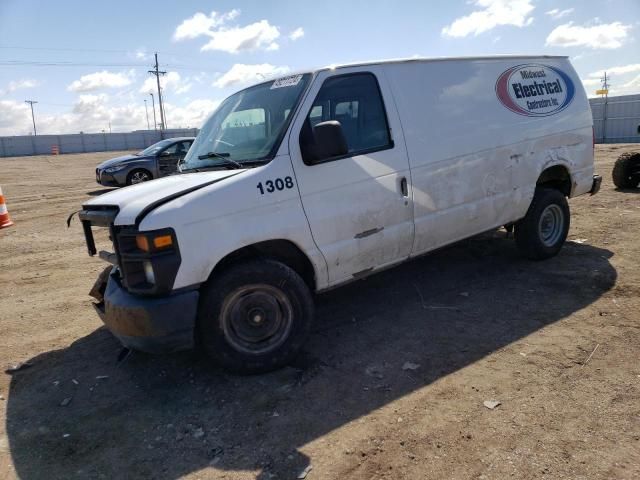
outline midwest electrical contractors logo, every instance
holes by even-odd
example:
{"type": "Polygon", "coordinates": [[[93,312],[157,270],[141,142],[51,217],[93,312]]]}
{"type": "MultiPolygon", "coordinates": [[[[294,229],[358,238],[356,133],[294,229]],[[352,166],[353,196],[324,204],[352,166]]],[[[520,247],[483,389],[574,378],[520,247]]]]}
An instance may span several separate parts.
{"type": "Polygon", "coordinates": [[[495,89],[497,97],[504,106],[513,112],[522,115],[534,117],[542,117],[552,115],[561,111],[567,107],[574,98],[575,88],[573,82],[567,74],[555,67],[539,64],[526,64],[512,67],[501,74],[496,83],[495,89]]]}

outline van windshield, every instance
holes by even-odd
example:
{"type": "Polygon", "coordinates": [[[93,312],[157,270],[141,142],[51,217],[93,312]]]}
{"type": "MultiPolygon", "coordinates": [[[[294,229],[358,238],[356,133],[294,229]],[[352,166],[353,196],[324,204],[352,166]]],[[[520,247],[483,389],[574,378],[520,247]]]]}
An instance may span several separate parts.
{"type": "Polygon", "coordinates": [[[289,114],[294,111],[310,79],[310,74],[301,74],[282,78],[245,89],[227,98],[209,118],[203,126],[180,168],[182,172],[222,167],[242,167],[266,162],[273,158],[291,119],[289,114]]]}

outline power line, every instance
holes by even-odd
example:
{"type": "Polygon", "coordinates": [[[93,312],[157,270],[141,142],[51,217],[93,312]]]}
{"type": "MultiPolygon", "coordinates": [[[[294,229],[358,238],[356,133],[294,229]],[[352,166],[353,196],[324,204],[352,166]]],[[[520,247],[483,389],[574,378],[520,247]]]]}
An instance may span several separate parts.
{"type": "Polygon", "coordinates": [[[77,67],[93,66],[104,67],[145,67],[146,65],[139,63],[90,63],[68,62],[60,62],[62,61],[54,62],[32,61],[12,60],[1,60],[0,65],[7,66],[48,66],[46,67],[54,66],[77,67]]]}
{"type": "MultiPolygon", "coordinates": [[[[136,67],[143,68],[148,66],[141,63],[93,63],[62,61],[35,61],[13,60],[0,60],[0,66],[21,66],[50,67],[54,66],[59,67],[85,67],[89,66],[94,67],[136,67]]],[[[217,73],[221,70],[217,69],[210,69],[199,66],[180,64],[161,64],[165,68],[170,68],[174,70],[190,70],[217,73]]]]}

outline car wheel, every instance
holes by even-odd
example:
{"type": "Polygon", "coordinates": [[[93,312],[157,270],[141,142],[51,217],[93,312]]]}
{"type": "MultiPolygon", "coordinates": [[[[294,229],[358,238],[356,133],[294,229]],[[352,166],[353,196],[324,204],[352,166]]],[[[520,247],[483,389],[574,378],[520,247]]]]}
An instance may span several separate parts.
{"type": "Polygon", "coordinates": [[[620,189],[635,188],[640,184],[640,153],[634,152],[630,152],[621,155],[616,161],[612,173],[613,181],[616,187],[620,189]]]}
{"type": "Polygon", "coordinates": [[[537,188],[535,192],[534,197],[525,217],[516,223],[514,235],[517,246],[522,255],[533,260],[541,260],[555,256],[561,249],[566,239],[570,224],[570,212],[567,200],[563,193],[557,190],[548,188],[537,188]]]}
{"type": "Polygon", "coordinates": [[[280,262],[268,259],[246,261],[229,268],[202,287],[198,315],[198,325],[199,343],[209,358],[226,369],[239,374],[255,374],[277,369],[292,361],[299,352],[309,333],[312,323],[314,306],[310,290],[304,281],[294,270],[280,262]]]}
{"type": "Polygon", "coordinates": [[[130,172],[127,177],[126,181],[127,185],[132,185],[145,182],[154,179],[149,171],[142,169],[137,169],[130,172]]]}

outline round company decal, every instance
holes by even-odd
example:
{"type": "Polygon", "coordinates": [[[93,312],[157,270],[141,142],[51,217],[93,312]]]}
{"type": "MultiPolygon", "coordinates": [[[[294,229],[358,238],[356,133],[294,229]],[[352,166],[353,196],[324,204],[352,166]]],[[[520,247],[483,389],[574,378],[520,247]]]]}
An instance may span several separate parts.
{"type": "Polygon", "coordinates": [[[501,74],[496,83],[495,89],[497,97],[504,106],[513,112],[524,116],[540,117],[552,115],[561,111],[567,107],[573,99],[575,91],[574,84],[568,75],[558,68],[547,65],[537,64],[526,64],[512,67],[501,74]]]}

